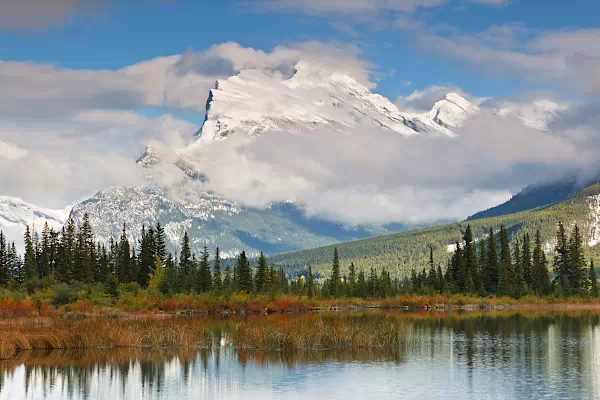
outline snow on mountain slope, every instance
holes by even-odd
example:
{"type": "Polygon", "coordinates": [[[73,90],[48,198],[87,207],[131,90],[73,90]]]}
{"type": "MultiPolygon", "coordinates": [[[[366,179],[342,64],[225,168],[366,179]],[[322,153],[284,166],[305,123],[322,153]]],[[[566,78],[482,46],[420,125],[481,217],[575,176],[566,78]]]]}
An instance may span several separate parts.
{"type": "Polygon", "coordinates": [[[525,125],[531,128],[546,132],[551,121],[556,117],[559,112],[564,111],[567,107],[548,100],[537,100],[530,103],[504,102],[492,109],[495,114],[504,117],[508,116],[517,118],[525,125]]]}
{"type": "Polygon", "coordinates": [[[329,71],[305,62],[299,62],[292,76],[286,79],[273,77],[260,70],[246,70],[228,79],[218,81],[215,88],[210,91],[207,103],[206,120],[198,134],[203,141],[225,138],[234,133],[241,132],[253,136],[268,131],[284,130],[290,132],[321,129],[328,130],[341,130],[359,127],[377,126],[405,136],[425,133],[455,136],[451,129],[460,125],[476,108],[458,94],[449,94],[445,100],[440,101],[432,111],[424,114],[416,114],[403,112],[385,97],[374,93],[347,75],[329,71]]]}
{"type": "Polygon", "coordinates": [[[22,250],[23,246],[23,237],[27,224],[33,230],[40,232],[46,222],[52,228],[57,230],[61,229],[68,217],[71,210],[72,206],[68,206],[61,210],[54,210],[38,207],[15,197],[0,196],[0,228],[6,235],[9,242],[14,242],[18,249],[22,250]]]}

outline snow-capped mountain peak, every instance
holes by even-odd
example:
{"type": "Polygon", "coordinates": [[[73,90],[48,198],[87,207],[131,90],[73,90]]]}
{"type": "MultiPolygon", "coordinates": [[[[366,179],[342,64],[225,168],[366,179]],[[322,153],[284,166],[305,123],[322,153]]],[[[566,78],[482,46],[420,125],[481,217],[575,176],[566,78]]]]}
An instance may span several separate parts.
{"type": "Polygon", "coordinates": [[[343,130],[359,128],[379,127],[404,136],[427,133],[454,136],[452,129],[460,125],[475,108],[465,99],[456,94],[450,94],[428,113],[420,114],[403,112],[385,97],[375,93],[348,75],[337,71],[330,71],[307,62],[298,62],[292,77],[284,77],[280,74],[270,74],[258,69],[244,70],[234,76],[218,82],[209,94],[205,121],[199,133],[201,141],[223,139],[232,134],[241,133],[253,136],[269,131],[286,131],[292,133],[299,133],[306,130],[343,130]]]}
{"type": "Polygon", "coordinates": [[[449,129],[454,129],[460,127],[470,116],[479,111],[478,107],[472,104],[466,99],[457,93],[451,92],[446,94],[445,98],[435,103],[431,111],[425,115],[437,123],[449,129]]]}

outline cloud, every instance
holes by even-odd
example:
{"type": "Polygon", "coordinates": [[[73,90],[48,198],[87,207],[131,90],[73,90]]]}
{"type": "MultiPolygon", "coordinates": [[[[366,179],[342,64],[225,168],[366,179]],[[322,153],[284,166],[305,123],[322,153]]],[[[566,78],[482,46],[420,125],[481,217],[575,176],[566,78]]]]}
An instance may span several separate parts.
{"type": "Polygon", "coordinates": [[[352,76],[360,82],[370,87],[374,86],[369,79],[371,64],[360,59],[358,48],[352,45],[326,44],[315,42],[307,42],[289,46],[279,46],[268,52],[240,46],[235,43],[226,43],[213,46],[204,51],[189,51],[181,55],[156,58],[117,70],[79,70],[62,68],[53,65],[18,62],[0,62],[0,86],[4,95],[0,99],[0,117],[18,121],[44,120],[70,117],[83,110],[109,109],[114,110],[129,110],[147,107],[163,107],[175,110],[192,110],[201,114],[205,111],[206,99],[209,90],[214,87],[216,80],[230,77],[243,69],[261,69],[273,74],[291,75],[296,63],[302,60],[309,60],[332,70],[338,70],[352,76]]]}
{"type": "Polygon", "coordinates": [[[372,87],[369,74],[372,65],[360,59],[356,46],[308,42],[287,46],[279,46],[268,52],[229,43],[213,46],[203,51],[189,51],[183,54],[156,58],[115,70],[76,70],[53,65],[18,62],[0,62],[0,84],[3,94],[0,99],[0,162],[3,171],[10,171],[0,178],[3,194],[18,196],[31,202],[51,207],[60,207],[106,186],[139,182],[139,173],[133,162],[142,154],[145,145],[152,142],[181,146],[192,138],[198,126],[176,119],[169,111],[196,112],[200,118],[204,116],[208,93],[217,79],[228,78],[243,69],[258,69],[270,75],[286,76],[293,74],[295,65],[301,60],[308,60],[331,70],[339,70],[372,87]],[[159,113],[159,117],[144,116],[148,107],[159,113]]]}
{"type": "Polygon", "coordinates": [[[508,199],[514,192],[531,183],[585,170],[593,162],[598,146],[592,147],[578,140],[575,134],[544,132],[526,127],[516,118],[498,116],[482,110],[460,129],[457,139],[423,136],[403,137],[375,127],[365,126],[345,131],[270,132],[258,137],[235,135],[223,141],[210,141],[184,150],[196,167],[206,173],[209,178],[206,188],[245,205],[263,207],[271,202],[291,200],[303,206],[308,214],[348,223],[430,222],[451,219],[462,219],[477,211],[488,208],[508,199]]]}
{"type": "Polygon", "coordinates": [[[420,8],[429,8],[441,6],[447,2],[447,0],[264,0],[253,5],[260,4],[265,8],[272,11],[299,11],[314,15],[340,14],[345,15],[360,15],[366,13],[375,13],[379,11],[392,11],[412,13],[420,8]]]}
{"type": "Polygon", "coordinates": [[[430,29],[420,28],[417,32],[418,43],[424,48],[444,54],[462,62],[470,64],[484,71],[509,74],[519,73],[521,77],[533,82],[550,84],[564,89],[575,90],[585,95],[595,96],[600,94],[600,78],[597,73],[600,68],[600,52],[596,44],[600,39],[600,29],[583,29],[540,32],[518,24],[503,26],[493,26],[486,30],[475,35],[462,32],[453,28],[446,34],[430,29]]]}
{"type": "Polygon", "coordinates": [[[0,30],[38,30],[70,20],[76,13],[90,13],[106,6],[112,1],[108,0],[20,0],[16,1],[12,0],[0,0],[0,30]]]}
{"type": "MultiPolygon", "coordinates": [[[[589,170],[599,149],[595,139],[597,108],[580,105],[567,112],[559,108],[550,129],[544,132],[525,127],[518,117],[499,117],[484,109],[460,128],[458,138],[402,137],[370,125],[340,131],[273,132],[254,138],[236,134],[224,141],[204,141],[198,146],[187,146],[198,127],[167,114],[168,110],[191,110],[203,115],[208,92],[216,80],[236,74],[241,70],[256,69],[266,76],[283,79],[291,75],[300,61],[348,74],[369,87],[374,87],[371,77],[374,66],[362,59],[355,46],[309,42],[287,46],[279,46],[268,52],[229,43],[214,46],[209,49],[153,59],[117,70],[93,71],[64,69],[56,66],[9,62],[0,64],[0,84],[7,93],[0,101],[0,139],[12,157],[0,157],[0,185],[5,192],[48,207],[58,207],[114,184],[139,184],[142,178],[135,162],[146,144],[155,143],[166,151],[185,151],[197,169],[210,177],[206,188],[245,205],[264,206],[274,201],[293,200],[304,207],[307,213],[349,223],[421,222],[463,218],[474,212],[497,204],[525,185],[571,172],[589,170]],[[144,116],[145,107],[156,107],[166,114],[156,117],[144,116]]],[[[518,39],[527,29],[498,27],[473,39],[475,44],[490,51],[516,52],[518,39]]],[[[453,85],[429,86],[397,100],[403,108],[417,110],[427,109],[449,91],[462,91],[453,85]]],[[[160,182],[172,182],[173,169],[162,168],[160,182]]],[[[459,34],[453,33],[450,43],[468,41],[459,34]]]]}
{"type": "Polygon", "coordinates": [[[5,142],[0,139],[0,157],[4,158],[11,161],[15,161],[27,157],[28,153],[27,150],[21,148],[12,143],[5,142]]]}
{"type": "Polygon", "coordinates": [[[53,208],[60,208],[69,203],[89,197],[97,191],[116,184],[131,185],[143,183],[142,176],[135,162],[149,142],[156,141],[181,146],[184,142],[181,137],[190,138],[198,127],[167,115],[151,118],[131,112],[97,110],[81,112],[73,117],[42,124],[31,123],[26,126],[12,124],[6,121],[0,122],[0,154],[10,157],[0,157],[0,185],[3,194],[23,198],[37,205],[53,208]]]}
{"type": "Polygon", "coordinates": [[[447,84],[442,84],[438,85],[431,85],[421,90],[416,90],[407,96],[399,96],[396,100],[396,104],[401,110],[409,112],[423,112],[430,111],[435,103],[445,98],[446,95],[450,92],[455,92],[466,98],[469,97],[461,88],[455,85],[447,84]]]}
{"type": "MultiPolygon", "coordinates": [[[[424,10],[436,8],[444,6],[453,2],[450,0],[259,0],[252,2],[244,2],[247,9],[260,7],[267,10],[275,12],[302,12],[310,15],[319,16],[329,16],[334,15],[356,17],[362,18],[375,15],[386,12],[390,12],[406,14],[411,14],[420,10],[424,10]]],[[[508,0],[466,0],[467,3],[476,4],[486,6],[504,6],[508,4],[508,0]]],[[[465,2],[461,0],[454,0],[455,3],[465,2]]]]}

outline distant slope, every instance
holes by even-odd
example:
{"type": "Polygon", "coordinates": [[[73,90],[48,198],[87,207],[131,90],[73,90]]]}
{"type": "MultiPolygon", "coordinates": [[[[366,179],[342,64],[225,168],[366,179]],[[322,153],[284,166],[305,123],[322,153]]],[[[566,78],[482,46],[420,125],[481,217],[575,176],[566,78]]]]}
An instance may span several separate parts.
{"type": "Polygon", "coordinates": [[[4,232],[9,242],[14,242],[20,252],[23,250],[23,236],[28,224],[33,231],[41,232],[45,223],[48,223],[49,227],[60,230],[70,213],[71,205],[62,210],[53,210],[40,207],[33,205],[15,197],[0,196],[0,230],[4,232]]]}
{"type": "Polygon", "coordinates": [[[528,186],[520,192],[513,196],[509,201],[484,211],[479,212],[471,216],[466,220],[473,220],[510,214],[543,206],[566,200],[585,187],[598,183],[599,179],[594,179],[583,183],[574,177],[561,180],[556,182],[532,185],[528,186]]]}
{"type": "Polygon", "coordinates": [[[472,220],[413,231],[360,240],[314,249],[276,255],[271,258],[271,262],[285,267],[291,275],[304,271],[310,263],[317,274],[329,275],[334,247],[338,248],[342,265],[342,271],[346,271],[352,261],[359,269],[368,270],[372,267],[379,269],[384,267],[392,272],[394,276],[403,277],[413,269],[420,269],[427,265],[429,246],[433,247],[435,262],[446,264],[450,254],[449,247],[461,238],[466,226],[470,224],[476,238],[485,237],[490,227],[497,231],[503,223],[510,233],[512,240],[521,238],[527,232],[533,235],[539,228],[548,250],[552,248],[557,222],[562,221],[569,227],[577,222],[585,234],[585,238],[589,245],[594,247],[589,253],[596,252],[595,246],[600,242],[600,185],[594,185],[587,188],[567,200],[549,206],[496,217],[472,220]]]}

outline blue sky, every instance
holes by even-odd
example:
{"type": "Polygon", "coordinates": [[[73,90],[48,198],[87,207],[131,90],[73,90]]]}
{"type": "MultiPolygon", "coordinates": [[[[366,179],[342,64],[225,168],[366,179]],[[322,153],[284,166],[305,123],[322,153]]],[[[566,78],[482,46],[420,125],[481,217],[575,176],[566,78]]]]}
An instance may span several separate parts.
{"type": "Polygon", "coordinates": [[[74,69],[116,69],[158,56],[179,54],[189,49],[201,51],[215,44],[232,41],[247,47],[269,51],[276,45],[312,40],[355,44],[360,48],[362,57],[374,63],[380,74],[377,92],[392,98],[432,84],[452,83],[477,96],[508,96],[520,91],[535,89],[541,85],[507,75],[491,74],[423,48],[415,41],[414,32],[389,27],[398,16],[436,28],[449,25],[467,35],[483,32],[493,26],[518,24],[535,32],[595,27],[600,9],[600,3],[592,0],[573,0],[567,6],[562,1],[512,0],[500,5],[489,6],[460,1],[445,2],[438,7],[425,7],[408,14],[384,8],[373,16],[349,15],[343,12],[304,12],[294,7],[275,11],[264,7],[263,2],[213,1],[182,1],[174,1],[136,2],[131,1],[118,5],[69,10],[66,18],[36,27],[5,29],[0,32],[0,59],[50,63],[74,69]],[[386,74],[394,69],[396,74],[386,74]]]}

